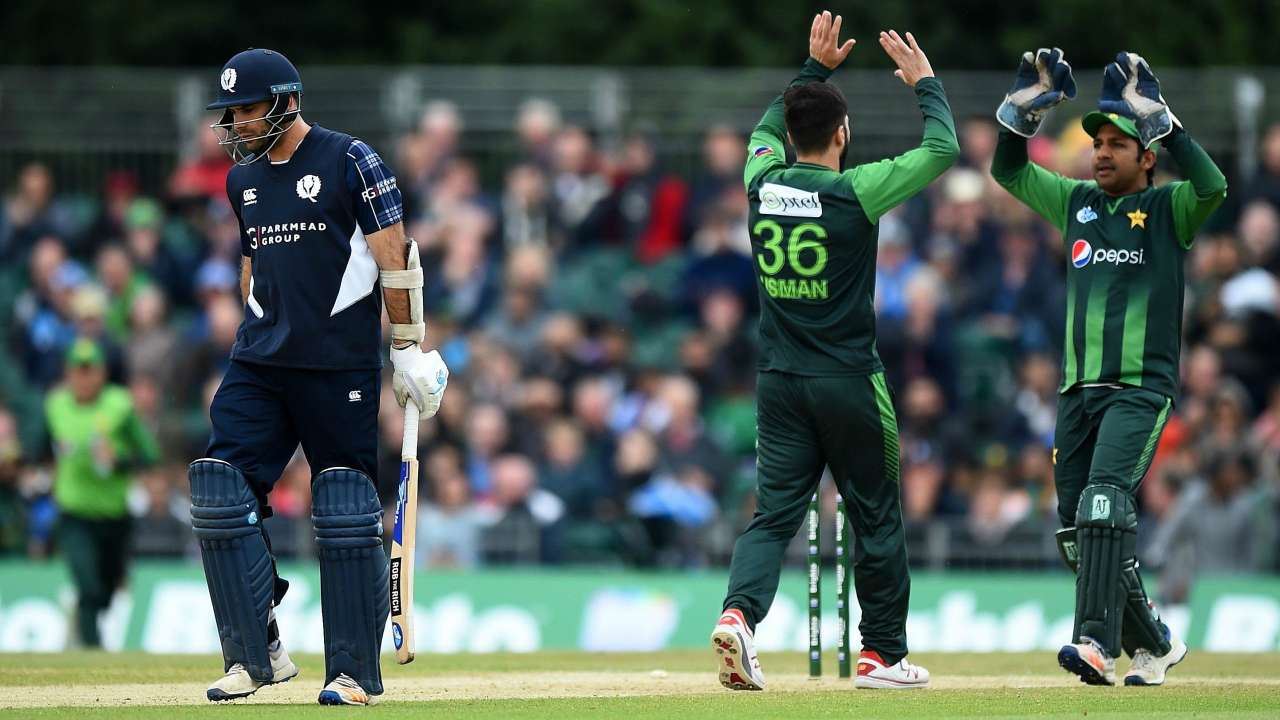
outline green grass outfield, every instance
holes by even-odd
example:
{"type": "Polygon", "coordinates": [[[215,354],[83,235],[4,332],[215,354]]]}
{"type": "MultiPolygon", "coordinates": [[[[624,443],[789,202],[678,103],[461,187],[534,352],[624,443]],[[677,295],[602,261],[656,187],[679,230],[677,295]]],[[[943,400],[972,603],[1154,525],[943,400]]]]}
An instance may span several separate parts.
{"type": "Polygon", "coordinates": [[[1156,720],[1164,718],[1280,718],[1280,655],[1217,655],[1194,653],[1171,673],[1169,684],[1161,688],[1086,688],[1057,668],[1053,653],[972,655],[929,653],[912,658],[932,670],[934,687],[921,691],[857,691],[835,677],[834,652],[824,658],[825,677],[815,682],[806,678],[807,662],[801,653],[772,653],[762,659],[771,690],[763,693],[732,693],[718,687],[711,652],[680,651],[638,654],[539,653],[524,655],[420,655],[412,665],[398,667],[388,655],[383,668],[388,692],[376,707],[344,709],[313,705],[324,672],[320,657],[300,656],[302,674],[291,683],[265,688],[252,698],[219,707],[203,702],[203,687],[219,673],[219,660],[213,657],[91,653],[0,655],[0,718],[72,718],[76,720],[164,718],[331,718],[351,711],[363,718],[445,717],[450,718],[678,718],[786,718],[790,720],[817,718],[1068,718],[1156,720]]]}

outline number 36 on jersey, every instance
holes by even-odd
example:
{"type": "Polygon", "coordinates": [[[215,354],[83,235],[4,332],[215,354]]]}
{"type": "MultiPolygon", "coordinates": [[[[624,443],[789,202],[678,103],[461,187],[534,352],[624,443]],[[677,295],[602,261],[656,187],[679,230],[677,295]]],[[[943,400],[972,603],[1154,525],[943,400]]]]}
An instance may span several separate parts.
{"type": "Polygon", "coordinates": [[[821,225],[811,222],[801,223],[786,231],[779,222],[771,219],[761,219],[752,227],[752,233],[759,242],[756,260],[761,273],[760,278],[765,291],[771,297],[777,299],[825,300],[829,298],[828,280],[821,276],[827,265],[828,251],[823,243],[827,238],[827,232],[821,225]]]}

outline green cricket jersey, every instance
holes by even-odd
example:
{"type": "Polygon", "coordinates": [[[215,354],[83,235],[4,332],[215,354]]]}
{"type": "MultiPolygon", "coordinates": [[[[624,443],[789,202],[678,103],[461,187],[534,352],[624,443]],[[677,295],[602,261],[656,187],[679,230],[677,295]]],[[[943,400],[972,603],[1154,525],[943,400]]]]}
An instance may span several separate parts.
{"type": "MultiPolygon", "coordinates": [[[[798,162],[788,167],[784,154],[785,127],[782,96],[772,102],[750,138],[744,179],[750,203],[749,226],[762,309],[760,324],[761,346],[760,369],[812,376],[866,375],[883,369],[875,345],[874,303],[878,221],[881,216],[919,191],[953,164],[959,151],[953,120],[940,80],[925,77],[914,86],[924,119],[924,138],[921,146],[897,157],[855,167],[842,173],[822,166],[798,162]]],[[[792,85],[825,81],[832,71],[810,57],[792,85]]]]}
{"type": "Polygon", "coordinates": [[[1114,198],[1099,189],[1096,182],[1068,179],[1027,161],[1026,140],[1008,131],[1001,132],[991,172],[1003,187],[1060,230],[1066,251],[1067,309],[1061,393],[1081,384],[1112,383],[1146,388],[1173,398],[1177,396],[1184,293],[1183,259],[1199,227],[1226,197],[1226,179],[1204,150],[1180,129],[1163,142],[1189,179],[1114,198]]]}
{"type": "Polygon", "coordinates": [[[142,426],[127,389],[107,384],[93,403],[82,405],[77,402],[68,388],[59,388],[46,397],[46,416],[57,459],[54,492],[55,500],[62,510],[82,517],[115,518],[124,516],[129,478],[128,469],[140,465],[150,465],[157,460],[158,452],[150,433],[142,426]],[[115,460],[111,467],[102,467],[94,455],[99,443],[109,443],[115,460]]]}

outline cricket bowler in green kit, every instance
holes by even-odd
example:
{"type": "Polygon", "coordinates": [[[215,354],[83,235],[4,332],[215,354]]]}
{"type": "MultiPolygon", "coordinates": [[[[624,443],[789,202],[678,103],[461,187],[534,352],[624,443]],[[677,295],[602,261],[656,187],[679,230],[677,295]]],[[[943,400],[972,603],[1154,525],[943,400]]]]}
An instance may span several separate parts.
{"type": "Polygon", "coordinates": [[[1028,161],[1026,139],[1035,133],[1047,109],[1075,95],[1070,69],[1057,48],[1024,53],[1014,86],[996,113],[1003,129],[991,167],[996,181],[1060,230],[1067,256],[1066,334],[1055,436],[1054,465],[1061,529],[1057,537],[1064,560],[1077,574],[1073,639],[1059,651],[1059,664],[1091,685],[1115,685],[1115,661],[1123,651],[1133,657],[1124,685],[1158,685],[1188,651],[1154,611],[1143,587],[1135,557],[1137,522],[1135,499],[1177,395],[1184,292],[1183,261],[1199,227],[1226,197],[1225,177],[1169,110],[1150,67],[1139,55],[1121,52],[1105,71],[1098,111],[1085,114],[1081,125],[1093,139],[1093,181],[1078,181],[1059,176],[1028,161]],[[1157,187],[1152,184],[1158,139],[1189,179],[1157,187]]]}
{"type": "Polygon", "coordinates": [[[744,179],[750,206],[749,225],[762,308],[760,323],[761,347],[757,392],[757,511],[735,546],[724,611],[711,637],[724,687],[760,691],[766,686],[752,642],[755,625],[767,615],[778,587],[784,551],[798,530],[825,466],[829,467],[848,510],[854,538],[853,577],[862,614],[859,627],[863,644],[854,685],[865,688],[908,688],[928,686],[929,672],[907,661],[906,624],[910,584],[900,503],[898,429],[892,398],[875,345],[874,291],[878,220],[889,210],[915,195],[954,163],[959,151],[952,115],[942,87],[911,33],[881,32],[880,45],[899,68],[894,74],[914,89],[925,124],[921,146],[895,158],[843,170],[851,134],[847,106],[839,90],[825,81],[853,48],[853,39],[839,45],[840,17],[824,12],[812,21],[808,60],[784,94],[773,101],[750,138],[744,179]],[[797,161],[789,167],[784,160],[784,137],[795,147],[797,161]]]}

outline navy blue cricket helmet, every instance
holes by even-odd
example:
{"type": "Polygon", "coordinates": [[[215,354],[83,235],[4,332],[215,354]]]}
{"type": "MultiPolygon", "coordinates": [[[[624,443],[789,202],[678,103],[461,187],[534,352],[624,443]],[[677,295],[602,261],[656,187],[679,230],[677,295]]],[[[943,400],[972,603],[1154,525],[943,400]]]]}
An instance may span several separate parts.
{"type": "Polygon", "coordinates": [[[237,164],[249,164],[263,157],[297,118],[301,107],[302,85],[298,71],[284,55],[268,49],[251,49],[236,54],[223,67],[219,77],[219,90],[216,99],[206,107],[211,110],[224,109],[221,120],[211,126],[218,136],[218,140],[237,164]],[[270,100],[272,104],[264,117],[235,122],[230,108],[258,103],[270,100]],[[236,127],[265,120],[268,125],[268,132],[244,137],[236,127]],[[297,106],[292,110],[289,106],[289,97],[297,97],[297,106]],[[255,151],[249,149],[249,143],[257,143],[260,147],[255,151]],[[264,146],[257,141],[269,140],[264,146]]]}

